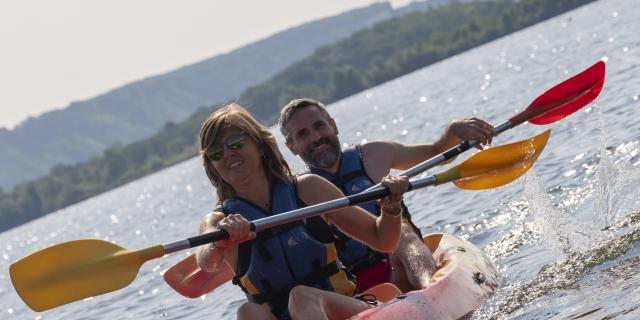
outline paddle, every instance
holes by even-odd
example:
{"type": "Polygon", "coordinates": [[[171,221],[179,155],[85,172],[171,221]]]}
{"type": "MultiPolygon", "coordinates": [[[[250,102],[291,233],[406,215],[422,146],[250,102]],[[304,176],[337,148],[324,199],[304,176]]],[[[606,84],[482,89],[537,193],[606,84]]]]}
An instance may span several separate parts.
{"type": "MultiPolygon", "coordinates": [[[[133,281],[143,263],[170,253],[228,238],[226,231],[220,230],[161,245],[157,245],[138,250],[128,250],[110,242],[92,239],[71,241],[55,245],[36,252],[13,263],[10,267],[10,276],[15,289],[28,306],[36,311],[44,311],[70,302],[116,290],[125,287],[133,281]]],[[[546,131],[540,135],[526,140],[481,151],[460,164],[444,172],[412,181],[409,188],[412,190],[453,181],[459,187],[465,189],[492,188],[511,182],[529,169],[537,159],[546,144],[550,133],[546,131]]],[[[344,207],[374,200],[388,195],[388,190],[384,188],[378,189],[252,221],[252,229],[258,232],[276,226],[344,207]]]]}
{"type": "MultiPolygon", "coordinates": [[[[541,150],[546,142],[546,137],[541,135],[531,140],[534,142],[533,149],[527,140],[520,142],[487,149],[477,153],[457,166],[455,166],[448,170],[434,175],[441,181],[454,181],[455,185],[463,189],[477,190],[494,188],[507,183],[517,178],[529,168],[528,166],[516,167],[513,163],[518,163],[524,154],[533,150],[541,150]]],[[[221,264],[223,268],[214,272],[205,272],[199,268],[196,261],[195,254],[191,254],[166,271],[164,275],[165,281],[175,290],[184,296],[191,298],[196,298],[209,292],[233,278],[233,273],[225,264],[221,264]]],[[[534,162],[524,162],[530,165],[534,162]]],[[[548,130],[546,133],[548,138],[548,130]]]]}
{"type": "MultiPolygon", "coordinates": [[[[598,96],[604,83],[605,73],[605,64],[602,60],[576,75],[556,85],[539,96],[525,109],[496,127],[495,132],[496,136],[509,129],[517,126],[526,121],[538,125],[549,124],[567,117],[592,101],[598,96]]],[[[222,284],[228,281],[228,279],[217,275],[204,273],[197,266],[194,256],[189,256],[166,271],[164,277],[165,281],[178,292],[188,297],[197,297],[222,284]]],[[[439,155],[423,162],[397,175],[410,177],[417,175],[459,155],[477,145],[478,141],[473,139],[463,142],[439,155]]],[[[379,184],[367,189],[371,190],[379,187],[379,184]]],[[[230,272],[230,270],[221,270],[221,272],[230,272]]]]}
{"type": "MultiPolygon", "coordinates": [[[[536,125],[549,124],[563,119],[572,114],[592,101],[598,96],[602,89],[605,77],[605,61],[598,61],[593,65],[574,76],[556,85],[539,96],[525,109],[499,125],[495,129],[495,136],[507,130],[515,127],[526,121],[536,125]]],[[[478,141],[474,139],[470,139],[459,144],[442,153],[398,174],[400,176],[412,177],[459,155],[477,145],[478,141]]],[[[379,187],[379,184],[372,187],[373,188],[379,187]]]]}

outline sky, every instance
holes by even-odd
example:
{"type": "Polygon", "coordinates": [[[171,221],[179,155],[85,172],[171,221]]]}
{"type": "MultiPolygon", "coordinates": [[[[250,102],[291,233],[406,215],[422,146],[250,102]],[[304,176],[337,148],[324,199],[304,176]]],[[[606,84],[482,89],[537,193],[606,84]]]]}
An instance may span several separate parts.
{"type": "MultiPolygon", "coordinates": [[[[0,0],[0,127],[11,129],[30,116],[36,116],[49,110],[63,108],[73,101],[85,100],[136,80],[163,73],[237,48],[275,33],[307,22],[371,4],[381,0],[279,0],[259,1],[237,0],[54,0],[0,0]]],[[[394,7],[406,5],[410,0],[389,0],[394,7]]]]}

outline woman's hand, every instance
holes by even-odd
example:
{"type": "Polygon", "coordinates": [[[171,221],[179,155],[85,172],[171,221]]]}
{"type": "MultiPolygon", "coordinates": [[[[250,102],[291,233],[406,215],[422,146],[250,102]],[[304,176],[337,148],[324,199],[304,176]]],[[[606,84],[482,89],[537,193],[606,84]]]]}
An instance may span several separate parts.
{"type": "Polygon", "coordinates": [[[402,176],[392,176],[388,175],[383,177],[380,184],[390,189],[390,195],[378,201],[381,211],[389,215],[399,215],[401,212],[401,202],[403,199],[403,195],[408,189],[409,185],[409,181],[408,177],[402,176]]]}
{"type": "Polygon", "coordinates": [[[231,246],[236,245],[242,242],[250,240],[255,239],[256,233],[250,230],[250,222],[243,217],[242,215],[238,214],[230,214],[218,222],[217,229],[224,230],[229,234],[229,238],[215,242],[215,246],[219,248],[226,248],[231,246]]]}
{"type": "Polygon", "coordinates": [[[207,245],[201,246],[196,249],[196,257],[198,265],[201,269],[207,272],[214,272],[218,269],[221,262],[227,257],[226,249],[248,240],[254,239],[256,236],[255,232],[250,231],[250,224],[245,218],[238,214],[234,214],[227,216],[219,212],[214,212],[206,217],[201,225],[200,234],[222,230],[228,231],[230,237],[224,240],[217,241],[207,245]]]}

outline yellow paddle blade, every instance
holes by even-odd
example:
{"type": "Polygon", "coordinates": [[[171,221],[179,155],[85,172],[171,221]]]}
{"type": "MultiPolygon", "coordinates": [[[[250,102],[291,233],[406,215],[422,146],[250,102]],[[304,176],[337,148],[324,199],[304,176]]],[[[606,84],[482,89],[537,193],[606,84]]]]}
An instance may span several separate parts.
{"type": "Polygon", "coordinates": [[[444,172],[436,174],[438,184],[451,181],[458,187],[462,189],[473,190],[478,190],[494,188],[510,183],[522,175],[535,163],[545,146],[550,135],[550,130],[547,130],[542,133],[534,137],[513,143],[494,147],[483,150],[475,154],[460,164],[444,172]]]}
{"type": "Polygon", "coordinates": [[[98,295],[124,287],[133,281],[141,265],[148,260],[164,256],[164,248],[160,245],[134,251],[130,251],[110,242],[99,240],[91,239],[65,242],[36,252],[17,261],[10,266],[10,274],[13,285],[19,295],[30,308],[36,311],[44,311],[74,301],[98,295]]]}

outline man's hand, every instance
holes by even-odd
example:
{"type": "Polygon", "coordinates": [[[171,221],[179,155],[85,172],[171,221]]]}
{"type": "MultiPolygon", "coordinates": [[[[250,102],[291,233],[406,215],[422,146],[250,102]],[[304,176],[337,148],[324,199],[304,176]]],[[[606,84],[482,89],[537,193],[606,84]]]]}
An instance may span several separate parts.
{"type": "Polygon", "coordinates": [[[443,138],[445,146],[443,149],[445,150],[467,140],[474,139],[480,143],[475,146],[481,150],[486,146],[492,144],[492,139],[495,134],[494,126],[480,119],[474,117],[470,119],[461,119],[453,120],[446,129],[443,138]]]}

